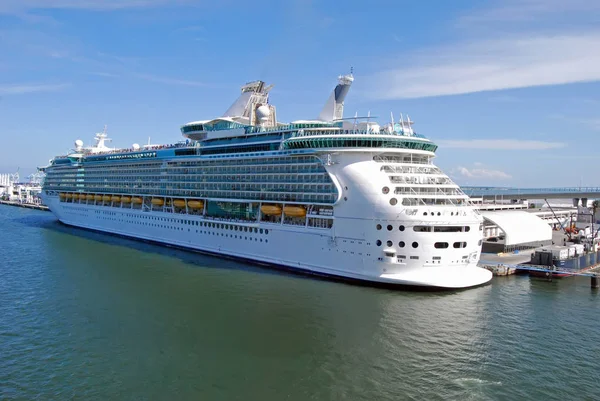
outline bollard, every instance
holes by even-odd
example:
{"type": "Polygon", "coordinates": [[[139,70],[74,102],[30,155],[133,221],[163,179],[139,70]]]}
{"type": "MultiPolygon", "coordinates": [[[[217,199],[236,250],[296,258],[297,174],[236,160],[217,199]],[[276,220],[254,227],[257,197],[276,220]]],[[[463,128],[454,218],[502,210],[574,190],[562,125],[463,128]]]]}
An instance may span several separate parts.
{"type": "Polygon", "coordinates": [[[592,276],[591,277],[591,288],[594,289],[599,289],[600,287],[600,282],[598,278],[598,275],[594,275],[592,276]]]}

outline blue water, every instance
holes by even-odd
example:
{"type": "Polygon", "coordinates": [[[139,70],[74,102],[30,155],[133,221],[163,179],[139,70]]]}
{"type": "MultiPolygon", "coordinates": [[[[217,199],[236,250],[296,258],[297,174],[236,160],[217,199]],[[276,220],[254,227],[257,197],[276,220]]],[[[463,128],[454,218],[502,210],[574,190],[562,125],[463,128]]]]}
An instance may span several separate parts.
{"type": "Polygon", "coordinates": [[[48,213],[0,205],[0,400],[51,400],[81,399],[90,400],[199,400],[592,400],[600,394],[599,373],[600,293],[590,290],[589,278],[568,278],[552,282],[524,277],[496,277],[491,285],[466,291],[442,293],[401,292],[344,284],[277,272],[239,263],[62,226],[48,213]]]}

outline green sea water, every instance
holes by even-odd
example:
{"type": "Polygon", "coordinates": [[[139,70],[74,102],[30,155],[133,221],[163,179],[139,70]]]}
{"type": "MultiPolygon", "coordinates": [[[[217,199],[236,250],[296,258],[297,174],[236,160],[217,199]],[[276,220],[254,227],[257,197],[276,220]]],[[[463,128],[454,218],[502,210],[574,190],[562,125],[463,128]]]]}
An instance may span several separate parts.
{"type": "Polygon", "coordinates": [[[455,400],[592,400],[600,398],[600,293],[590,290],[589,278],[568,278],[551,282],[519,276],[495,278],[490,285],[460,292],[430,293],[386,290],[321,280],[63,226],[49,213],[0,205],[0,400],[455,400]]]}

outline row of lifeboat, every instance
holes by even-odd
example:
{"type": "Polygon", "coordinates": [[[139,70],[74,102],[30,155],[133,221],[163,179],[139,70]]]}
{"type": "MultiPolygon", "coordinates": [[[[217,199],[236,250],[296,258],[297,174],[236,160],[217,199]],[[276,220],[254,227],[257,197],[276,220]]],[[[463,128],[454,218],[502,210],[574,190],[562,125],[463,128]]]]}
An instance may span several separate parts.
{"type": "Polygon", "coordinates": [[[290,205],[282,207],[279,205],[265,204],[261,206],[261,212],[263,215],[274,216],[280,216],[283,212],[286,216],[293,217],[306,217],[306,209],[301,206],[294,206],[290,205]]]}
{"type": "Polygon", "coordinates": [[[60,193],[59,196],[61,200],[65,200],[69,199],[76,200],[80,200],[102,202],[106,203],[111,202],[142,204],[144,200],[140,197],[135,197],[115,195],[88,194],[82,193],[60,193]]]}
{"type": "MultiPolygon", "coordinates": [[[[204,208],[204,202],[201,200],[193,200],[175,199],[172,203],[174,207],[181,208],[188,208],[197,210],[204,208]]],[[[164,206],[166,201],[162,198],[152,198],[151,203],[156,206],[164,206]]]]}
{"type": "MultiPolygon", "coordinates": [[[[143,204],[143,197],[135,197],[117,195],[97,194],[73,193],[60,193],[59,196],[61,200],[66,200],[68,199],[84,201],[92,201],[108,203],[110,202],[117,203],[123,203],[127,204],[131,203],[136,204],[143,204]]],[[[183,208],[187,207],[193,209],[202,209],[205,203],[201,200],[193,200],[175,199],[172,204],[176,207],[183,208]]],[[[156,206],[164,206],[166,201],[162,198],[152,198],[151,203],[156,206]]]]}
{"type": "MultiPolygon", "coordinates": [[[[130,204],[128,203],[138,204],[142,204],[144,200],[140,197],[135,197],[115,195],[109,195],[77,193],[60,193],[59,195],[61,200],[65,200],[69,199],[101,202],[108,203],[108,202],[130,204]]],[[[269,216],[280,216],[283,212],[286,216],[293,217],[305,217],[307,213],[305,207],[296,205],[291,205],[283,206],[275,204],[263,204],[261,207],[261,214],[269,216]]],[[[205,208],[203,200],[196,200],[174,199],[171,204],[178,208],[188,208],[197,210],[205,208]]],[[[152,205],[160,207],[165,206],[165,198],[151,198],[152,205]]]]}

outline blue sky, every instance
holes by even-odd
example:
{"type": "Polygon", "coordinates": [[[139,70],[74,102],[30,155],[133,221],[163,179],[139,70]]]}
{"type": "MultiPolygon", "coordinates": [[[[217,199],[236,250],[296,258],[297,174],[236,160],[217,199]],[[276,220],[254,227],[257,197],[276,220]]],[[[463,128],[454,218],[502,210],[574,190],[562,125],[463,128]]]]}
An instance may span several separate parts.
{"type": "Polygon", "coordinates": [[[164,0],[0,0],[0,172],[11,172],[20,167],[25,176],[57,154],[64,154],[78,137],[88,144],[106,123],[114,146],[128,147],[133,143],[172,143],[180,140],[179,126],[185,122],[221,115],[239,94],[240,85],[257,78],[276,85],[270,95],[281,122],[316,117],[336,82],[336,77],[354,68],[355,82],[346,101],[345,116],[372,114],[385,124],[391,113],[410,115],[416,130],[440,144],[436,162],[461,185],[559,186],[600,185],[595,163],[600,145],[600,2],[587,0],[393,1],[347,1],[343,3],[305,0],[248,2],[244,1],[164,0]]]}

